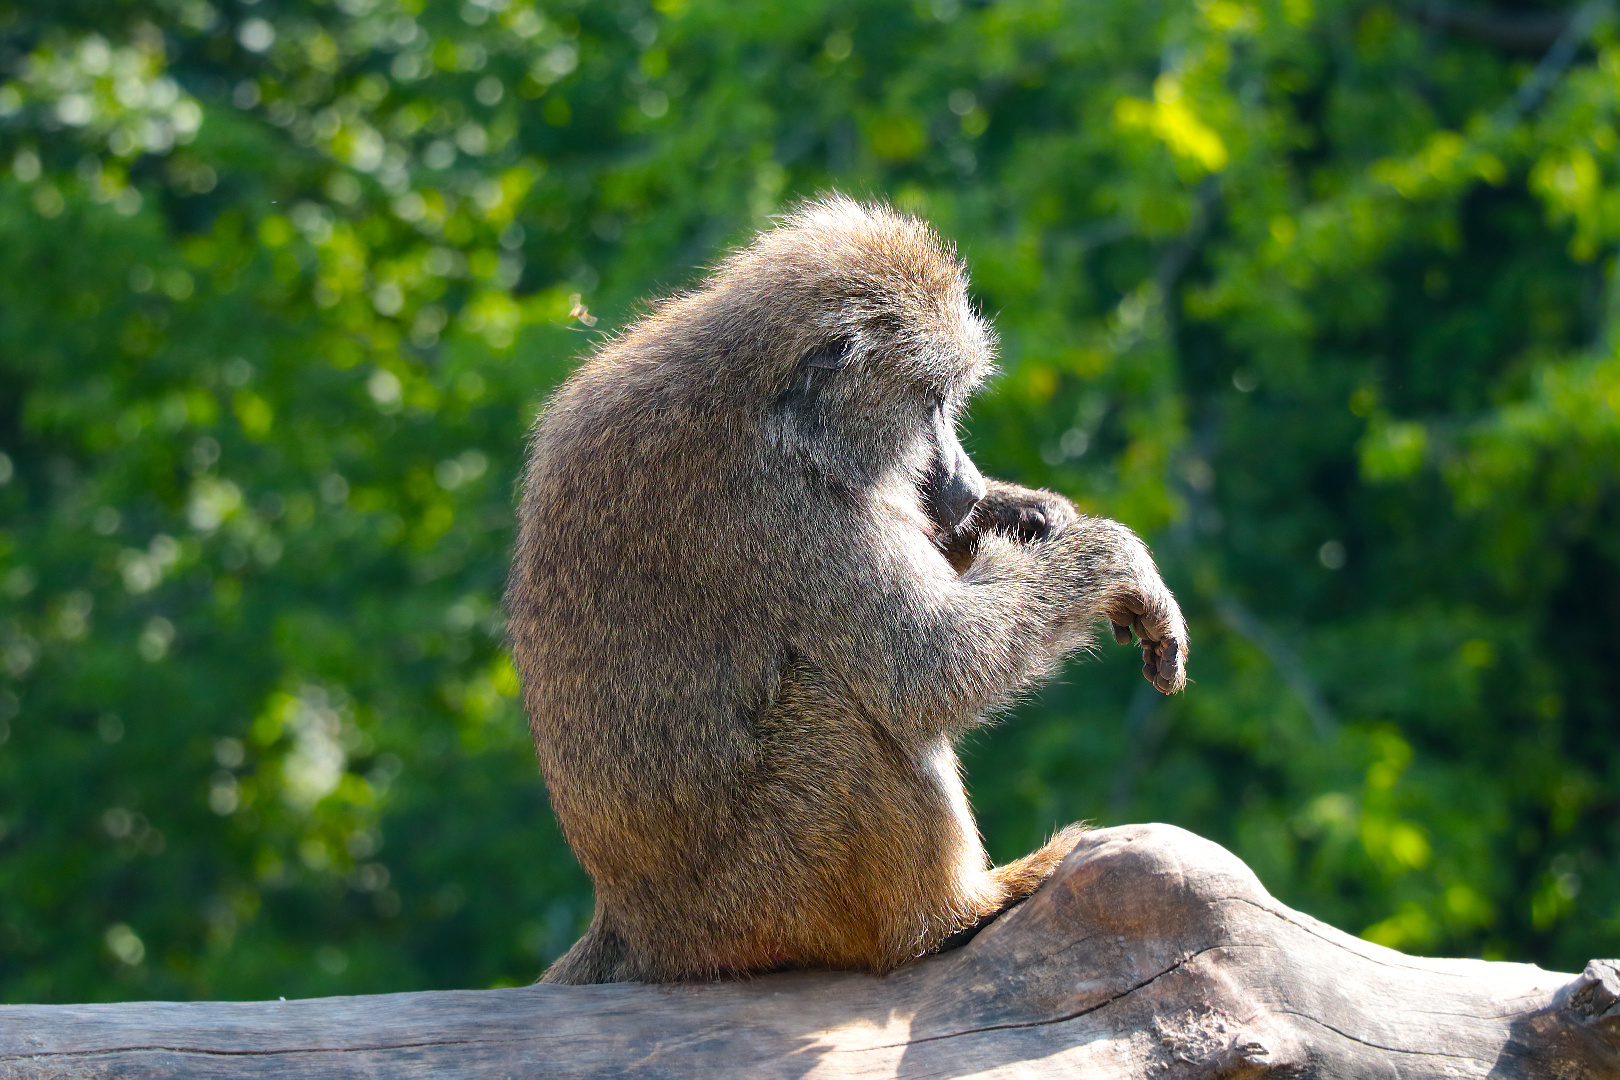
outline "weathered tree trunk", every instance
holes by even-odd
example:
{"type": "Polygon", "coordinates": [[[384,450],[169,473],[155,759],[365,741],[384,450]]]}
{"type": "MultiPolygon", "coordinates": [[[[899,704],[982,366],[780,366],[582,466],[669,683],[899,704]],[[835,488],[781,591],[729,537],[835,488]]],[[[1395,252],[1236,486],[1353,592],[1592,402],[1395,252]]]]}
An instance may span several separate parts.
{"type": "Polygon", "coordinates": [[[1473,1077],[1620,1078],[1620,971],[1614,961],[1593,961],[1578,978],[1521,964],[1413,958],[1351,937],[1275,902],[1241,861],[1216,845],[1170,826],[1148,825],[1092,831],[1039,893],[962,947],[883,978],[837,973],[788,973],[732,983],[678,986],[535,987],[276,1002],[0,1007],[0,1077],[410,1077],[457,1078],[615,1076],[1073,1076],[1107,1078],[1252,1077],[1473,1077]]]}

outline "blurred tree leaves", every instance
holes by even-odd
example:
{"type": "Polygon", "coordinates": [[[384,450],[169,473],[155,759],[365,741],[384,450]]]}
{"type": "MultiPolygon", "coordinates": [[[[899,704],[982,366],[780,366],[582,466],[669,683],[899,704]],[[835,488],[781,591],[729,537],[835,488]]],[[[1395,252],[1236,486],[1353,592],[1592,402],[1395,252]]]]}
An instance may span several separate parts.
{"type": "Polygon", "coordinates": [[[969,745],[972,788],[993,851],[1010,858],[1066,820],[1169,819],[1231,845],[1289,902],[1389,945],[1578,965],[1620,941],[1620,366],[1615,343],[1620,45],[1608,7],[1488,9],[1304,0],[1124,4],[1112,0],[798,4],[365,0],[65,0],[50,6],[0,1],[0,992],[6,1001],[291,995],[525,982],[573,939],[590,895],[555,829],[533,766],[498,607],[524,431],[540,401],[585,350],[796,198],[831,186],[924,213],[959,244],[1003,339],[1004,375],[974,413],[970,444],[987,471],[1054,487],[1149,534],[1194,623],[1193,687],[1172,702],[1139,688],[1129,656],[1112,648],[969,745]]]}

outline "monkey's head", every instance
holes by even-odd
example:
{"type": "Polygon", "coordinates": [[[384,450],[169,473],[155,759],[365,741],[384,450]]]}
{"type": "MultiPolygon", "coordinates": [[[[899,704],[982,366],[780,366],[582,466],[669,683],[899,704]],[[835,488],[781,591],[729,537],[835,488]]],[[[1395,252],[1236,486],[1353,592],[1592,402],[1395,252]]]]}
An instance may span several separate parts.
{"type": "Polygon", "coordinates": [[[956,423],[967,401],[993,369],[995,349],[991,331],[970,302],[963,265],[925,222],[835,195],[801,205],[772,230],[722,263],[711,286],[689,299],[711,298],[709,330],[731,347],[721,350],[726,377],[752,383],[768,445],[799,467],[818,471],[831,484],[869,485],[901,473],[910,475],[937,530],[946,535],[962,524],[985,493],[985,482],[957,438],[956,423]]]}
{"type": "Polygon", "coordinates": [[[968,400],[994,367],[993,335],[969,302],[965,269],[927,224],[889,209],[832,196],[803,204],[751,244],[728,257],[693,291],[670,298],[587,361],[551,400],[536,431],[528,485],[538,508],[572,497],[569,486],[593,475],[624,495],[666,508],[642,547],[682,533],[682,523],[734,520],[753,511],[718,507],[715,499],[767,499],[776,492],[781,515],[829,499],[867,504],[912,485],[940,543],[958,529],[984,494],[986,485],[957,438],[956,423],[968,400]],[[694,476],[726,472],[724,485],[669,485],[672,461],[694,476]]]}

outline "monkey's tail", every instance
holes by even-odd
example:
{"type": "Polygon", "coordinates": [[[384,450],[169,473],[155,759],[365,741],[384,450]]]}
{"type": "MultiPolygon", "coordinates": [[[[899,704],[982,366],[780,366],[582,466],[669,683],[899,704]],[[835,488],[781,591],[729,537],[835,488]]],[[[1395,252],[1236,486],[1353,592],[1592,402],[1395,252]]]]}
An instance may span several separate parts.
{"type": "Polygon", "coordinates": [[[585,934],[543,973],[538,982],[545,983],[579,985],[628,981],[634,977],[629,970],[629,951],[623,939],[607,925],[599,905],[585,934]]]}
{"type": "Polygon", "coordinates": [[[952,934],[941,943],[937,951],[949,950],[966,944],[998,917],[1030,896],[1054,872],[1061,861],[1074,847],[1089,826],[1078,822],[1059,830],[1041,847],[1030,854],[1006,864],[991,868],[989,874],[993,887],[981,900],[977,920],[952,934]]]}
{"type": "Polygon", "coordinates": [[[1002,908],[1027,898],[1054,872],[1060,862],[1074,847],[1088,827],[1083,824],[1072,824],[1059,830],[1041,847],[1030,854],[1006,864],[993,868],[990,873],[1003,890],[1002,908]]]}

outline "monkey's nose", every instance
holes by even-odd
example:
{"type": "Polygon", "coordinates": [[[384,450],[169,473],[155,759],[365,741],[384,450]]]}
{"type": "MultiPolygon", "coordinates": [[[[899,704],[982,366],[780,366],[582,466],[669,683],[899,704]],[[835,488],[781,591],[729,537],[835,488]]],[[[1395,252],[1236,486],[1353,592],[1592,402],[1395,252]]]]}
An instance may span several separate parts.
{"type": "Polygon", "coordinates": [[[976,482],[969,482],[964,478],[958,478],[952,483],[944,494],[943,507],[949,516],[948,526],[953,529],[962,525],[985,495],[987,489],[981,478],[974,478],[976,482]]]}

